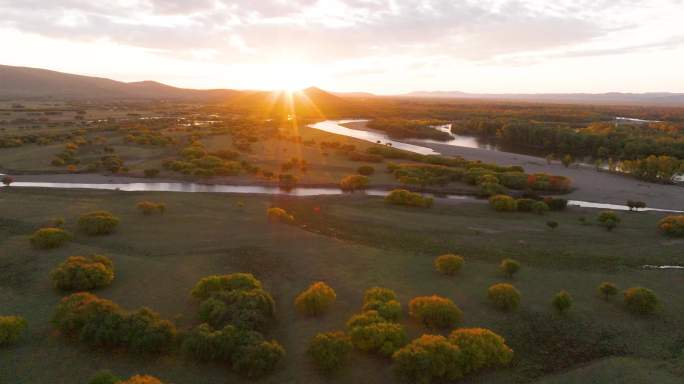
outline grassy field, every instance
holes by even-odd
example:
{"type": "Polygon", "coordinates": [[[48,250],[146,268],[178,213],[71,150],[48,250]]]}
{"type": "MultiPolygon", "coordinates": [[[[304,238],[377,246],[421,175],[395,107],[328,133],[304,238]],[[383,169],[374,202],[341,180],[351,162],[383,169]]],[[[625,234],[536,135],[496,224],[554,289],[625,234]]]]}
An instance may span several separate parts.
{"type": "MultiPolygon", "coordinates": [[[[84,383],[98,369],[111,369],[122,377],[138,373],[152,374],[170,384],[249,382],[219,365],[189,363],[174,356],[143,358],[118,351],[91,351],[54,333],[48,321],[62,294],[53,289],[47,274],[69,255],[107,254],[115,263],[116,277],[112,285],[95,293],[129,309],[147,305],[184,329],[197,324],[197,306],[188,292],[201,276],[237,272],[253,272],[273,295],[277,304],[277,320],[267,334],[283,343],[288,355],[279,370],[259,383],[395,383],[390,361],[355,352],[349,368],[329,380],[315,371],[304,354],[310,338],[318,332],[342,329],[347,318],[360,310],[364,289],[379,284],[396,290],[404,306],[414,296],[436,294],[452,298],[464,312],[463,326],[484,326],[502,334],[517,354],[511,368],[462,380],[467,383],[513,383],[540,380],[544,383],[623,382],[620,377],[649,377],[664,383],[684,380],[674,361],[684,346],[684,303],[676,289],[684,280],[681,271],[638,269],[641,264],[682,264],[682,242],[662,238],[654,229],[659,213],[622,214],[622,224],[610,234],[596,225],[580,225],[580,216],[594,222],[596,211],[575,208],[542,216],[519,213],[494,213],[483,203],[438,200],[432,209],[418,210],[386,206],[380,198],[360,196],[301,198],[203,194],[49,190],[6,188],[0,192],[0,314],[18,314],[27,318],[30,329],[16,346],[0,349],[0,383],[84,383]],[[48,252],[31,249],[27,236],[54,217],[63,217],[73,233],[78,215],[97,209],[110,210],[121,218],[120,228],[111,236],[90,238],[78,233],[69,245],[48,252]],[[655,316],[643,318],[626,313],[619,300],[605,301],[596,295],[597,284],[608,279],[622,288],[639,285],[655,290],[664,304],[655,316]],[[507,280],[496,269],[502,257],[518,258],[524,269],[511,281],[523,294],[521,309],[507,315],[487,304],[486,290],[491,284],[507,280]],[[338,299],[331,312],[321,318],[307,319],[295,313],[292,303],[297,293],[318,279],[325,281],[337,291],[338,299]],[[458,252],[466,258],[466,266],[457,277],[447,278],[434,273],[432,259],[445,252],[458,252]],[[567,317],[554,314],[549,304],[554,294],[562,289],[569,290],[576,302],[567,317]],[[272,204],[285,207],[296,215],[296,225],[270,224],[264,212],[272,204]],[[134,207],[141,199],[165,202],[169,211],[163,216],[142,216],[134,207]],[[552,231],[544,223],[549,220],[559,221],[560,227],[552,231]],[[672,366],[655,363],[673,361],[672,366]]],[[[426,331],[406,315],[403,321],[413,338],[426,331]]]]}

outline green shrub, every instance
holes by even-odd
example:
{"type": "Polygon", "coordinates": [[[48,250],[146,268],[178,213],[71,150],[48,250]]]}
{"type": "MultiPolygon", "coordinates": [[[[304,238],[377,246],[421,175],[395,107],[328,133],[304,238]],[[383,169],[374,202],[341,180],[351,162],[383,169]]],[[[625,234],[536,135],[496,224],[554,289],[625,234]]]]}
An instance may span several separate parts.
{"type": "Polygon", "coordinates": [[[290,223],[294,223],[294,216],[290,214],[284,209],[276,207],[272,207],[267,209],[267,216],[269,221],[273,222],[290,223]]]}
{"type": "Polygon", "coordinates": [[[342,332],[330,332],[326,333],[318,333],[311,341],[307,353],[317,367],[323,372],[328,373],[338,370],[349,360],[353,345],[349,336],[342,332]]]}
{"type": "Polygon", "coordinates": [[[371,166],[365,165],[364,166],[360,166],[357,170],[357,172],[361,175],[365,176],[369,176],[375,173],[375,168],[371,166]]]}
{"type": "Polygon", "coordinates": [[[597,219],[600,225],[606,228],[606,230],[610,231],[618,225],[621,220],[619,216],[615,212],[611,211],[604,211],[599,214],[597,219]]]}
{"type": "Polygon", "coordinates": [[[127,312],[114,303],[85,292],[79,292],[66,297],[58,304],[52,319],[53,326],[64,335],[76,337],[82,342],[92,347],[101,347],[113,349],[124,348],[136,353],[160,353],[169,350],[175,342],[176,336],[176,328],[171,322],[161,319],[158,314],[146,308],[142,308],[134,312],[127,312]]]}
{"type": "Polygon", "coordinates": [[[367,290],[364,295],[364,300],[363,311],[376,311],[381,317],[387,321],[395,322],[401,318],[402,312],[401,304],[397,299],[395,292],[386,288],[374,287],[367,290]]]}
{"type": "Polygon", "coordinates": [[[525,212],[530,212],[532,211],[532,207],[535,202],[535,200],[527,198],[521,198],[516,200],[517,207],[518,211],[525,212]]]}
{"type": "Polygon", "coordinates": [[[649,289],[641,287],[633,287],[628,289],[624,293],[624,301],[628,310],[636,314],[645,315],[653,313],[657,308],[659,304],[659,300],[654,292],[649,289]]]}
{"type": "Polygon", "coordinates": [[[418,320],[426,327],[432,329],[444,329],[454,327],[457,323],[461,321],[462,315],[462,311],[450,299],[435,295],[418,297],[411,300],[409,304],[409,314],[418,320]]]}
{"type": "Polygon", "coordinates": [[[528,179],[526,174],[522,172],[504,172],[497,175],[500,183],[501,184],[508,188],[520,190],[526,188],[528,179]]]}
{"type": "Polygon", "coordinates": [[[379,323],[388,322],[387,320],[380,315],[378,311],[372,310],[367,310],[361,313],[353,315],[346,323],[348,328],[351,329],[355,327],[361,327],[379,323]]]}
{"type": "Polygon", "coordinates": [[[453,381],[464,377],[464,357],[459,347],[449,342],[443,335],[423,335],[394,353],[393,358],[395,372],[401,377],[411,383],[430,383],[434,381],[453,381]]]}
{"type": "Polygon", "coordinates": [[[111,213],[106,211],[96,211],[81,215],[78,221],[78,225],[80,230],[89,235],[104,235],[112,233],[119,224],[119,219],[111,213]]]}
{"type": "Polygon", "coordinates": [[[278,364],[285,357],[285,351],[281,345],[275,341],[262,341],[262,342],[248,346],[239,350],[233,361],[232,368],[237,372],[244,375],[249,378],[257,378],[262,377],[274,371],[278,364]]]}
{"type": "Polygon", "coordinates": [[[22,333],[27,327],[27,323],[23,317],[17,316],[0,316],[0,346],[10,345],[14,343],[18,340],[22,333]]]}
{"type": "Polygon", "coordinates": [[[660,220],[658,224],[658,229],[664,234],[675,237],[684,237],[684,215],[679,215],[675,216],[671,215],[660,220]]]}
{"type": "Polygon", "coordinates": [[[571,307],[573,302],[572,298],[568,292],[562,290],[554,296],[554,298],[552,301],[552,305],[558,312],[563,313],[567,311],[571,307]]]}
{"type": "Polygon", "coordinates": [[[160,172],[159,169],[145,169],[144,172],[145,177],[150,178],[154,178],[158,176],[160,172]]]}
{"type": "Polygon", "coordinates": [[[87,257],[81,256],[71,256],[51,272],[50,276],[56,288],[67,291],[84,291],[108,286],[114,280],[114,272],[113,265],[110,259],[105,256],[97,255],[87,257]]]}
{"type": "Polygon", "coordinates": [[[300,312],[309,316],[316,316],[325,313],[336,300],[336,294],[333,289],[323,282],[316,282],[298,295],[295,300],[295,306],[300,312]]]}
{"type": "Polygon", "coordinates": [[[121,382],[122,380],[121,378],[115,375],[111,371],[105,370],[97,371],[89,381],[88,384],[116,384],[121,382]]]}
{"type": "Polygon", "coordinates": [[[44,249],[50,249],[59,247],[72,238],[71,234],[60,228],[52,228],[43,228],[39,229],[31,236],[30,241],[35,248],[44,249]]]}
{"type": "Polygon", "coordinates": [[[604,282],[599,285],[598,290],[601,295],[605,298],[613,297],[613,296],[617,295],[618,291],[618,289],[616,285],[612,283],[608,282],[604,282]]]}
{"type": "Polygon", "coordinates": [[[390,192],[385,198],[385,202],[389,204],[419,207],[427,208],[431,207],[433,203],[433,199],[430,197],[425,197],[418,193],[411,192],[407,190],[403,189],[395,189],[390,192]]]}
{"type": "Polygon", "coordinates": [[[491,207],[500,212],[512,212],[517,210],[517,204],[515,199],[510,196],[504,195],[497,195],[490,197],[489,202],[491,207]]]}
{"type": "Polygon", "coordinates": [[[436,257],[434,264],[435,268],[439,273],[446,275],[455,275],[459,271],[460,271],[464,263],[463,257],[457,255],[451,254],[447,254],[436,257]]]}
{"type": "Polygon", "coordinates": [[[137,203],[137,209],[142,213],[146,215],[150,215],[156,213],[164,214],[166,210],[166,205],[163,203],[157,203],[149,201],[142,201],[137,203]]]}
{"type": "Polygon", "coordinates": [[[455,330],[449,335],[448,340],[451,344],[458,346],[461,352],[461,365],[464,374],[472,373],[485,368],[503,367],[509,365],[513,357],[513,350],[506,345],[504,338],[488,329],[478,328],[461,328],[455,330]]]}
{"type": "Polygon", "coordinates": [[[546,213],[550,210],[549,206],[544,202],[542,201],[537,201],[532,204],[531,210],[532,212],[537,214],[542,215],[546,213]]]}
{"type": "Polygon", "coordinates": [[[543,202],[547,204],[552,211],[561,211],[566,209],[568,203],[568,199],[547,197],[543,199],[543,202]]]}
{"type": "Polygon", "coordinates": [[[398,349],[405,345],[407,341],[406,331],[402,325],[395,323],[387,322],[378,315],[376,316],[384,321],[371,323],[366,325],[360,325],[357,323],[350,328],[349,332],[353,345],[360,350],[366,352],[378,353],[383,356],[390,356],[398,349]]]}
{"type": "Polygon", "coordinates": [[[227,275],[213,275],[201,278],[191,291],[191,295],[196,298],[202,300],[209,298],[213,294],[224,291],[243,290],[261,289],[262,287],[261,282],[249,273],[235,273],[227,275]]]}
{"type": "Polygon", "coordinates": [[[488,196],[503,195],[508,192],[505,187],[498,183],[486,182],[479,184],[479,192],[478,190],[479,195],[490,197],[488,196]]]}
{"type": "Polygon", "coordinates": [[[341,190],[348,191],[354,191],[359,189],[363,189],[367,187],[369,183],[368,177],[361,175],[347,175],[341,179],[339,185],[341,190]]]}
{"type": "Polygon", "coordinates": [[[519,306],[520,300],[520,292],[515,287],[510,284],[500,283],[491,286],[488,290],[488,297],[491,303],[497,308],[506,311],[515,310],[519,306]]]}
{"type": "Polygon", "coordinates": [[[511,259],[503,259],[500,264],[499,268],[502,273],[506,276],[510,278],[519,271],[521,266],[519,262],[515,260],[511,259]]]}

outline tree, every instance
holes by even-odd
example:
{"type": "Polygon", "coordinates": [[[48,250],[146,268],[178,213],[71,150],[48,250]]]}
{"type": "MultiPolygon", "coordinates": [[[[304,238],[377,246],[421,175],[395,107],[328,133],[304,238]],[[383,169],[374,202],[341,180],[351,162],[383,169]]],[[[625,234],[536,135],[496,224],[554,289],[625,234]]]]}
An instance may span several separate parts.
{"type": "Polygon", "coordinates": [[[453,331],[448,338],[449,342],[459,347],[462,354],[462,366],[465,374],[477,371],[484,368],[507,366],[511,361],[513,357],[513,350],[506,345],[504,338],[488,329],[480,328],[460,328],[453,331]]]}
{"type": "Polygon", "coordinates": [[[318,333],[311,341],[307,353],[317,367],[325,373],[330,373],[340,369],[348,360],[353,349],[353,345],[349,336],[342,332],[329,332],[327,333],[318,333]]]}
{"type": "Polygon", "coordinates": [[[336,294],[333,289],[323,282],[318,281],[314,283],[305,290],[299,294],[295,300],[295,306],[300,312],[309,316],[316,316],[325,313],[336,300],[336,294]]]}
{"type": "Polygon", "coordinates": [[[14,182],[14,178],[13,177],[8,175],[4,175],[1,180],[2,182],[5,186],[9,186],[14,182]]]}
{"type": "Polygon", "coordinates": [[[78,224],[80,230],[87,234],[92,236],[109,234],[113,232],[120,222],[119,218],[115,216],[111,213],[106,211],[95,211],[84,214],[79,217],[78,224]]]}
{"type": "Polygon", "coordinates": [[[426,334],[414,340],[409,344],[394,353],[393,357],[395,373],[412,383],[428,384],[434,381],[455,380],[462,378],[465,373],[463,368],[464,357],[459,347],[450,342],[443,336],[426,334]]]}
{"type": "Polygon", "coordinates": [[[33,233],[30,239],[32,246],[39,249],[50,249],[59,247],[68,241],[72,238],[71,234],[60,228],[55,228],[49,227],[47,228],[42,228],[33,233]]]}
{"type": "Polygon", "coordinates": [[[553,307],[560,313],[565,313],[572,305],[572,298],[568,292],[562,290],[554,296],[552,303],[553,307]]]}
{"type": "Polygon", "coordinates": [[[499,309],[506,311],[515,310],[519,306],[520,300],[520,293],[512,284],[500,283],[491,286],[488,290],[488,297],[492,304],[499,309]]]}
{"type": "Polygon", "coordinates": [[[0,316],[0,346],[10,345],[16,342],[19,338],[27,326],[27,322],[23,317],[17,316],[0,316]]]}
{"type": "Polygon", "coordinates": [[[599,285],[598,290],[601,295],[605,298],[609,298],[614,296],[618,294],[618,289],[616,285],[610,282],[604,282],[599,285]]]}
{"type": "Polygon", "coordinates": [[[618,224],[621,220],[619,216],[615,212],[611,211],[604,211],[599,214],[597,219],[599,224],[604,227],[608,231],[612,231],[618,224]]]}
{"type": "Polygon", "coordinates": [[[638,201],[628,200],[626,203],[630,211],[637,211],[646,207],[646,203],[642,201],[638,201]]]}
{"type": "Polygon", "coordinates": [[[502,273],[509,278],[512,278],[514,274],[516,274],[519,270],[521,266],[519,262],[515,260],[507,258],[508,259],[503,259],[500,264],[499,268],[502,273]]]}
{"type": "Polygon", "coordinates": [[[409,304],[409,314],[418,320],[426,327],[430,329],[444,329],[452,327],[460,322],[463,314],[459,307],[450,299],[435,295],[430,296],[423,296],[412,299],[409,304]]]}
{"type": "Polygon", "coordinates": [[[627,289],[624,293],[624,301],[628,310],[634,313],[642,315],[647,315],[653,313],[657,308],[659,304],[659,300],[655,293],[651,290],[643,287],[634,287],[627,289]]]}
{"type": "Polygon", "coordinates": [[[464,263],[464,260],[462,256],[451,254],[446,254],[437,257],[434,262],[435,268],[439,273],[450,276],[455,274],[460,271],[464,263]]]}
{"type": "Polygon", "coordinates": [[[361,175],[347,175],[340,180],[340,189],[346,191],[350,191],[352,192],[359,189],[363,189],[367,187],[369,183],[368,177],[361,175]]]}

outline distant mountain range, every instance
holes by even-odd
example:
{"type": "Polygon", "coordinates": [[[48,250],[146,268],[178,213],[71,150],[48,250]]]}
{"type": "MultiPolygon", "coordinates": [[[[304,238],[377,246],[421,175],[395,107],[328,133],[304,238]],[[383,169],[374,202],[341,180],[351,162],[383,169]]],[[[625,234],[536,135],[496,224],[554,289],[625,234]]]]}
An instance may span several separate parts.
{"type": "MultiPolygon", "coordinates": [[[[53,99],[98,100],[135,99],[233,101],[242,103],[259,108],[273,107],[274,100],[285,109],[287,102],[279,92],[222,89],[210,89],[204,90],[173,87],[154,81],[122,82],[104,78],[70,74],[42,69],[0,65],[0,99],[53,99]]],[[[382,97],[434,99],[458,99],[538,102],[545,103],[609,104],[620,105],[673,106],[684,106],[684,93],[602,93],[596,94],[582,93],[498,94],[484,94],[453,91],[422,91],[382,97]]],[[[304,108],[314,114],[316,107],[321,109],[332,108],[321,112],[350,113],[357,111],[357,99],[381,97],[365,92],[347,92],[331,93],[312,87],[302,91],[294,97],[303,99],[299,108],[304,108]]]]}

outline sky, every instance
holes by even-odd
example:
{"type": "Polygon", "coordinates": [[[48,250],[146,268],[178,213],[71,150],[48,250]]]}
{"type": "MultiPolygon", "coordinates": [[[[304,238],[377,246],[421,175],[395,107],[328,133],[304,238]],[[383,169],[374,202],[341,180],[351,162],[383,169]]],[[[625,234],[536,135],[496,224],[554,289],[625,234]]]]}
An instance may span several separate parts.
{"type": "Polygon", "coordinates": [[[195,88],[271,89],[317,86],[330,91],[365,91],[382,94],[437,90],[487,93],[616,92],[684,91],[684,0],[353,0],[40,0],[0,0],[0,64],[36,67],[126,81],[154,80],[177,86],[195,88]]]}

